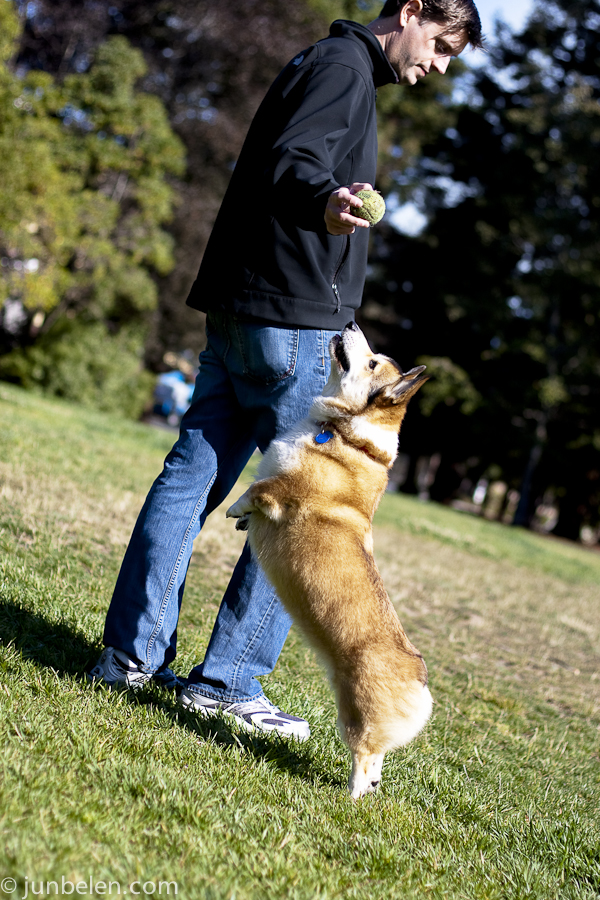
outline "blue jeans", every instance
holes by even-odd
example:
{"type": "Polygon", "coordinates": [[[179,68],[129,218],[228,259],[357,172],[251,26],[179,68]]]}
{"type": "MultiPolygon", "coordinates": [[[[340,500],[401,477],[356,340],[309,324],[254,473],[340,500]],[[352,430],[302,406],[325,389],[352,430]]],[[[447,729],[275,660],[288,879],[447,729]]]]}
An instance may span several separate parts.
{"type": "MultiPolygon", "coordinates": [[[[120,649],[139,664],[142,671],[152,673],[170,664],[176,654],[176,629],[193,542],[211,511],[227,497],[256,447],[264,453],[270,442],[307,414],[314,398],[321,393],[330,373],[328,345],[334,331],[275,328],[245,322],[222,312],[207,319],[207,347],[200,357],[200,368],[191,405],[182,420],[180,435],[150,491],[135,526],[108,611],[104,635],[105,644],[120,649]]],[[[246,545],[223,598],[203,663],[193,669],[188,679],[214,699],[226,701],[250,699],[263,693],[256,677],[272,672],[292,623],[246,545]]]]}

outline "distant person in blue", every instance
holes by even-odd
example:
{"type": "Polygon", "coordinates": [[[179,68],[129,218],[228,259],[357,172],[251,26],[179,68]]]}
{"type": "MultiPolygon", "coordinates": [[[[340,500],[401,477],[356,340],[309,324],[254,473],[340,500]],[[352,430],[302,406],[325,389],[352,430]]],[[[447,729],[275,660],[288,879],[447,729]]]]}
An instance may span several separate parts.
{"type": "Polygon", "coordinates": [[[271,441],[308,413],[313,398],[322,392],[329,375],[328,343],[352,319],[361,302],[367,266],[368,223],[352,214],[361,201],[354,195],[375,182],[377,150],[375,90],[386,83],[412,84],[432,71],[444,74],[451,59],[468,46],[481,47],[481,24],[473,0],[387,0],[379,17],[366,27],[350,21],[334,21],[328,37],[299,53],[279,74],[256,114],[239,157],[187,304],[207,313],[207,341],[190,408],[182,418],[180,434],[144,504],[126,552],[107,617],[104,638],[106,647],[90,676],[95,679],[136,689],[152,679],[177,691],[180,703],[203,716],[226,714],[244,728],[270,731],[304,740],[310,735],[307,721],[282,711],[267,699],[257,678],[273,671],[292,622],[246,546],[226,590],[203,661],[182,681],[168,668],[175,657],[178,619],[193,542],[208,516],[227,496],[256,447],[263,453],[271,441]]]}
{"type": "Polygon", "coordinates": [[[194,388],[187,380],[183,372],[176,370],[163,373],[158,377],[154,395],[154,410],[155,414],[163,416],[170,425],[178,425],[182,416],[190,406],[194,388]]]}

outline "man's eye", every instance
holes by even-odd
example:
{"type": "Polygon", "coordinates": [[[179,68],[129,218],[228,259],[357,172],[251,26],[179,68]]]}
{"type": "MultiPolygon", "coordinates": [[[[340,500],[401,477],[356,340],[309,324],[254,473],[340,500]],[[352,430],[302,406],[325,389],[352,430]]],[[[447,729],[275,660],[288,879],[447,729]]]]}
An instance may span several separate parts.
{"type": "Polygon", "coordinates": [[[378,363],[377,361],[372,359],[369,363],[369,368],[373,370],[377,367],[378,363]]]}

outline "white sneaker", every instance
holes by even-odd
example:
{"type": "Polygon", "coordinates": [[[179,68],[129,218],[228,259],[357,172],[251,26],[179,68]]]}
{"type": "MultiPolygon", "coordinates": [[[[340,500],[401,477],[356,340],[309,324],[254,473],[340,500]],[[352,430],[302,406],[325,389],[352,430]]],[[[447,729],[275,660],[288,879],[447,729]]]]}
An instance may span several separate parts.
{"type": "Polygon", "coordinates": [[[156,682],[166,689],[173,690],[183,687],[183,683],[170,668],[166,668],[159,672],[154,674],[142,672],[136,664],[119,651],[112,647],[106,647],[95,667],[88,674],[88,678],[93,681],[101,681],[111,688],[118,686],[133,690],[137,690],[152,681],[156,682]]]}
{"type": "Polygon", "coordinates": [[[247,701],[229,702],[216,701],[202,693],[199,685],[188,685],[178,696],[178,700],[186,709],[199,712],[204,718],[220,714],[232,717],[238,725],[248,731],[276,732],[282,736],[304,741],[310,736],[310,728],[308,722],[303,719],[283,712],[262,695],[247,701]]]}

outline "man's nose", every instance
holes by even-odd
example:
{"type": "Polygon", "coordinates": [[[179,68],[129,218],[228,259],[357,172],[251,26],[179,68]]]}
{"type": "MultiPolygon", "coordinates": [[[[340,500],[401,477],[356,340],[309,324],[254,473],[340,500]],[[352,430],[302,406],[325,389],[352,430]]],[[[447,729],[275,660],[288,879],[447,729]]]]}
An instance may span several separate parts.
{"type": "Polygon", "coordinates": [[[442,56],[432,60],[431,67],[441,74],[445,73],[448,67],[450,60],[451,56],[442,56]]]}

